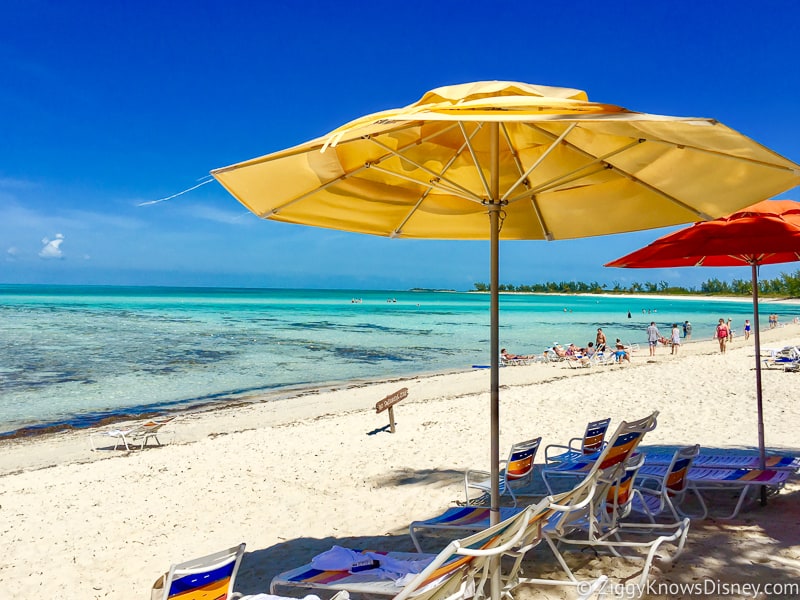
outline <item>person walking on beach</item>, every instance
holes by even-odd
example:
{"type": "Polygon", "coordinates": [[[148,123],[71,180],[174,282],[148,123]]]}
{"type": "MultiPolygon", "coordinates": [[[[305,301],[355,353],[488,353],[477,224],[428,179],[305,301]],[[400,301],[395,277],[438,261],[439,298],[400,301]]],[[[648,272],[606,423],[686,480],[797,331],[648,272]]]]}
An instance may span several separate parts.
{"type": "Polygon", "coordinates": [[[746,319],[744,325],[744,337],[745,341],[749,339],[751,330],[751,326],[750,321],[749,319],[746,319]]]}
{"type": "Polygon", "coordinates": [[[649,348],[649,356],[655,356],[655,349],[661,336],[655,322],[651,322],[647,329],[647,333],[649,348]]]}
{"type": "Polygon", "coordinates": [[[680,344],[680,331],[678,327],[677,323],[674,323],[672,327],[671,334],[671,343],[672,347],[671,354],[677,354],[680,344]]]}
{"type": "Polygon", "coordinates": [[[720,350],[721,354],[726,352],[726,344],[728,337],[728,331],[727,327],[723,318],[720,318],[715,332],[719,345],[720,350]]]}
{"type": "Polygon", "coordinates": [[[601,352],[605,351],[606,347],[606,338],[602,329],[603,328],[598,328],[595,342],[595,346],[597,351],[601,352]]]}
{"type": "Polygon", "coordinates": [[[733,339],[733,334],[734,336],[732,325],[732,320],[730,317],[727,321],[728,337],[727,341],[732,343],[733,339]]]}

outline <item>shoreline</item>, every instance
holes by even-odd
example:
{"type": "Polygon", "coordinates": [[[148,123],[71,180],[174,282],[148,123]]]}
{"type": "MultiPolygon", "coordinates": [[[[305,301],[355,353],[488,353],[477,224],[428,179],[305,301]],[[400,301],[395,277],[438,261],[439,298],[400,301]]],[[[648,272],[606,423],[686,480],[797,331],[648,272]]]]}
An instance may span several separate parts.
{"type": "Polygon", "coordinates": [[[344,380],[278,388],[256,392],[252,391],[230,394],[220,393],[217,398],[203,401],[191,400],[173,402],[175,408],[159,409],[153,405],[142,405],[142,412],[137,412],[135,407],[124,407],[118,412],[108,411],[86,414],[70,420],[54,421],[24,426],[14,430],[0,432],[0,446],[4,440],[27,439],[70,431],[88,431],[105,428],[111,425],[166,416],[175,416],[193,413],[202,413],[259,403],[297,399],[309,395],[332,392],[383,383],[408,381],[414,379],[467,372],[474,368],[446,369],[439,371],[422,371],[394,377],[344,380]]]}
{"type": "MultiPolygon", "coordinates": [[[[478,394],[488,393],[488,369],[474,367],[465,369],[420,372],[396,377],[351,380],[250,394],[173,410],[113,415],[104,420],[81,427],[55,425],[20,430],[10,435],[0,436],[0,478],[5,472],[25,469],[24,456],[9,457],[21,448],[34,447],[40,442],[58,444],[58,440],[70,440],[70,456],[82,455],[83,440],[96,432],[161,416],[175,416],[180,421],[212,422],[216,419],[235,420],[237,414],[253,411],[262,411],[271,415],[270,420],[285,408],[303,414],[324,405],[324,415],[329,416],[339,409],[352,410],[351,402],[346,401],[339,407],[337,399],[354,392],[360,395],[374,390],[375,402],[396,390],[397,386],[412,385],[424,388],[430,385],[434,391],[451,380],[464,379],[458,387],[459,393],[478,394]],[[486,386],[471,387],[469,381],[486,378],[486,386]]],[[[500,373],[503,380],[507,376],[517,385],[537,385],[551,381],[588,373],[583,369],[573,369],[563,362],[537,363],[521,369],[517,367],[502,367],[500,373]]],[[[693,339],[688,341],[683,340],[678,355],[671,356],[667,347],[659,346],[657,354],[654,358],[647,356],[646,344],[633,354],[633,364],[621,368],[642,367],[654,362],[659,364],[679,357],[719,355],[716,340],[693,339]]],[[[800,324],[786,324],[776,329],[762,331],[762,357],[770,345],[770,340],[792,339],[795,335],[800,336],[800,324]]],[[[753,338],[746,343],[739,335],[729,348],[749,351],[752,360],[753,338]]],[[[58,464],[52,456],[35,468],[58,464]]],[[[198,441],[191,434],[185,441],[198,441]]],[[[96,460],[96,456],[86,460],[96,460]]]]}
{"type": "MultiPolygon", "coordinates": [[[[737,301],[752,303],[752,296],[728,296],[722,295],[684,294],[614,293],[578,293],[552,292],[531,292],[501,291],[500,294],[519,295],[553,296],[568,297],[599,297],[612,298],[669,300],[674,299],[681,299],[711,302],[720,301],[737,301]]],[[[776,298],[759,296],[759,306],[763,303],[796,305],[800,304],[800,298],[782,297],[776,298]]],[[[466,292],[473,293],[487,294],[490,292],[476,291],[466,292]]]]}
{"type": "MultiPolygon", "coordinates": [[[[89,432],[115,425],[165,416],[178,416],[196,413],[205,413],[256,404],[294,400],[310,395],[316,395],[343,390],[393,382],[401,382],[469,372],[487,367],[475,365],[469,368],[453,369],[445,369],[438,371],[421,371],[390,377],[362,378],[266,389],[262,391],[249,391],[229,394],[221,393],[215,398],[204,400],[200,398],[173,402],[174,408],[159,409],[157,405],[141,405],[142,411],[137,411],[135,406],[122,408],[119,412],[109,411],[81,415],[68,420],[46,422],[24,426],[14,430],[0,431],[0,449],[3,442],[10,440],[29,439],[68,432],[89,432]]],[[[682,347],[710,341],[699,338],[688,340],[682,337],[682,347]]],[[[777,329],[762,329],[762,339],[769,332],[777,331],[788,326],[796,326],[796,323],[784,323],[777,329]]],[[[643,357],[640,350],[639,358],[643,357]]]]}

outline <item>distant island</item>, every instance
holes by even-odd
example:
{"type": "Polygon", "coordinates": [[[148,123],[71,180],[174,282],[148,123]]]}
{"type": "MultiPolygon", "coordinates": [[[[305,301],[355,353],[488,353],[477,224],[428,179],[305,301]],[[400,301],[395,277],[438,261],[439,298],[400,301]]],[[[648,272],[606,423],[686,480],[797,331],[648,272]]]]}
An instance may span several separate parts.
{"type": "MultiPolygon", "coordinates": [[[[697,288],[691,288],[670,285],[667,281],[653,282],[633,283],[626,287],[615,282],[612,286],[595,282],[566,281],[516,285],[510,284],[499,284],[499,292],[516,292],[570,294],[649,294],[672,295],[697,295],[752,296],[752,281],[748,279],[735,279],[730,283],[714,278],[706,281],[697,288]]],[[[782,274],[777,278],[758,281],[759,295],[773,297],[800,298],[800,269],[791,274],[782,274]]],[[[491,287],[487,283],[474,283],[474,291],[488,292],[491,287]]]]}

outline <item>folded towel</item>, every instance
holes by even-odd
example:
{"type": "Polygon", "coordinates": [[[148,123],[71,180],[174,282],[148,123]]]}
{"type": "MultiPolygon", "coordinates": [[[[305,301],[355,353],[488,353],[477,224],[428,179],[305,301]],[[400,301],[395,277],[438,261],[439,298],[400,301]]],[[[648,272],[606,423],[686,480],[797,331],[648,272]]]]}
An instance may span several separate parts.
{"type": "MultiPolygon", "coordinates": [[[[293,598],[263,593],[245,597],[248,600],[298,600],[297,598],[293,598]]],[[[313,595],[306,595],[302,600],[320,600],[319,596],[313,595]]]]}
{"type": "Polygon", "coordinates": [[[400,585],[405,585],[409,579],[426,568],[433,559],[431,558],[400,560],[381,554],[373,552],[363,552],[334,545],[331,549],[314,557],[311,562],[312,567],[322,570],[347,571],[354,573],[362,572],[368,569],[371,577],[390,579],[400,585]]]}

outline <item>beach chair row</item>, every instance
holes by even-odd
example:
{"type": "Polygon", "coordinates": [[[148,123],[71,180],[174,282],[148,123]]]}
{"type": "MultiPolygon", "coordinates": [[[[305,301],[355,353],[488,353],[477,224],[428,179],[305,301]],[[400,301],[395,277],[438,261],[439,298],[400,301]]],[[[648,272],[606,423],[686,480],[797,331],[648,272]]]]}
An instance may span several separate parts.
{"type": "MultiPolygon", "coordinates": [[[[578,589],[581,598],[599,592],[607,577],[603,575],[584,581],[579,580],[566,563],[559,545],[564,544],[619,550],[641,550],[644,563],[639,581],[644,584],[658,548],[671,544],[674,558],[681,554],[689,528],[689,518],[670,524],[624,524],[618,519],[623,496],[619,486],[627,486],[626,462],[644,435],[655,426],[656,413],[644,419],[620,425],[585,478],[567,492],[545,496],[532,505],[503,508],[493,525],[489,508],[465,507],[474,518],[445,526],[442,518],[412,523],[409,531],[417,547],[420,531],[446,527],[463,535],[434,554],[334,548],[315,557],[309,562],[273,577],[269,592],[273,595],[285,590],[312,589],[339,592],[340,599],[354,593],[392,597],[396,599],[446,600],[508,596],[521,585],[566,585],[578,589]],[[520,567],[525,556],[542,542],[550,548],[563,570],[563,578],[524,578],[520,567]]],[[[208,558],[173,566],[154,586],[152,598],[162,600],[173,598],[234,597],[233,583],[245,545],[208,558]],[[188,595],[193,587],[208,592],[208,596],[188,595]]],[[[260,596],[245,596],[254,600],[260,596]]]]}
{"type": "MultiPolygon", "coordinates": [[[[800,459],[788,456],[768,456],[769,469],[758,469],[757,455],[704,453],[699,445],[649,452],[640,445],[644,436],[656,427],[657,411],[643,419],[622,423],[607,437],[610,419],[589,422],[583,436],[546,447],[541,475],[548,494],[539,494],[531,505],[521,506],[519,499],[527,495],[534,471],[534,460],[541,443],[541,437],[514,444],[501,472],[501,494],[511,499],[511,505],[498,507],[494,520],[491,507],[469,505],[470,493],[487,491],[488,473],[475,470],[465,472],[466,505],[453,507],[434,517],[410,523],[409,534],[417,552],[351,549],[335,546],[304,564],[274,576],[270,586],[271,600],[279,593],[295,590],[323,590],[338,593],[334,598],[345,600],[352,593],[424,600],[457,600],[469,598],[508,597],[521,585],[555,585],[576,587],[582,599],[601,593],[608,579],[607,573],[588,580],[580,580],[569,566],[564,554],[574,547],[608,551],[614,555],[640,559],[642,566],[636,582],[644,590],[655,556],[669,563],[681,555],[690,529],[691,517],[681,509],[686,494],[696,493],[703,514],[690,516],[706,518],[708,510],[700,490],[740,488],[742,493],[731,517],[740,511],[747,488],[764,485],[780,487],[800,466],[800,459]],[[561,577],[524,577],[520,565],[531,550],[543,543],[562,570],[561,577]],[[435,554],[422,552],[423,536],[445,530],[461,536],[435,554]],[[635,523],[626,519],[634,513],[647,517],[635,523]],[[555,492],[552,484],[559,481],[566,490],[555,492]]],[[[224,552],[174,566],[154,585],[153,599],[218,597],[237,598],[232,586],[245,544],[224,552]],[[209,595],[188,595],[193,586],[209,595]]],[[[264,595],[242,597],[251,600],[266,599],[264,595]]]]}

